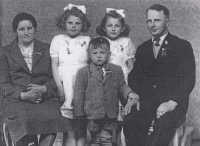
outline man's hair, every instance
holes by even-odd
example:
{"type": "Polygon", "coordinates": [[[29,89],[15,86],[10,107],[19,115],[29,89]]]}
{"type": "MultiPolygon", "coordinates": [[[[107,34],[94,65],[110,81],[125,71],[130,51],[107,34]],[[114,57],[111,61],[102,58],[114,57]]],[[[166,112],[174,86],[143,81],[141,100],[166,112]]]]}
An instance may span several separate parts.
{"type": "Polygon", "coordinates": [[[108,50],[109,52],[110,50],[110,44],[108,40],[106,38],[102,37],[97,37],[95,38],[94,38],[90,41],[89,46],[87,52],[88,50],[88,55],[90,52],[90,50],[99,48],[100,47],[104,49],[105,49],[105,46],[108,50]]]}
{"type": "Polygon", "coordinates": [[[146,15],[149,9],[150,11],[150,9],[153,10],[159,11],[163,11],[163,12],[168,19],[169,17],[169,12],[168,8],[162,5],[158,4],[155,4],[151,6],[146,10],[146,15]]]}

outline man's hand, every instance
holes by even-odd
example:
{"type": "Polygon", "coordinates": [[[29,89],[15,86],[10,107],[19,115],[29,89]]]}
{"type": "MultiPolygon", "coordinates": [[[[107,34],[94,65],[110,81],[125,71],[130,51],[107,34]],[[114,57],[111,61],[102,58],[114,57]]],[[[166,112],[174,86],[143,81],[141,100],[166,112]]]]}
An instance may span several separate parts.
{"type": "Polygon", "coordinates": [[[167,102],[165,102],[161,104],[160,105],[157,110],[157,118],[159,118],[167,112],[173,111],[176,107],[177,105],[177,103],[171,100],[167,102]]]}

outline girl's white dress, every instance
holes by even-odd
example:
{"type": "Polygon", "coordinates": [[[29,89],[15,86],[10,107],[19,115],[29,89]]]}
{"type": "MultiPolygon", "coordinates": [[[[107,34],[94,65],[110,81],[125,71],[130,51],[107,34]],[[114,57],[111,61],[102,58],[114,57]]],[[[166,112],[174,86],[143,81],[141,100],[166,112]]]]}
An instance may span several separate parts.
{"type": "MultiPolygon", "coordinates": [[[[128,75],[133,67],[133,66],[129,68],[128,69],[127,62],[129,59],[133,59],[134,60],[136,50],[133,43],[130,38],[124,37],[119,37],[119,38],[115,40],[111,40],[107,38],[108,39],[110,43],[110,47],[111,55],[109,61],[109,62],[114,64],[117,65],[121,66],[123,71],[126,84],[128,84],[128,75]]],[[[122,105],[120,103],[120,107],[118,119],[120,121],[122,121],[122,117],[121,112],[122,105]]]]}
{"type": "Polygon", "coordinates": [[[65,101],[63,105],[61,107],[61,112],[64,117],[72,118],[73,119],[74,118],[73,109],[72,103],[74,95],[74,87],[77,71],[81,68],[88,64],[87,63],[88,58],[87,55],[87,50],[90,39],[90,37],[88,36],[84,36],[80,35],[75,38],[70,38],[69,36],[62,34],[61,34],[54,37],[51,43],[50,49],[50,53],[51,57],[58,57],[59,59],[59,67],[58,65],[59,76],[63,84],[65,96],[65,101]]]}

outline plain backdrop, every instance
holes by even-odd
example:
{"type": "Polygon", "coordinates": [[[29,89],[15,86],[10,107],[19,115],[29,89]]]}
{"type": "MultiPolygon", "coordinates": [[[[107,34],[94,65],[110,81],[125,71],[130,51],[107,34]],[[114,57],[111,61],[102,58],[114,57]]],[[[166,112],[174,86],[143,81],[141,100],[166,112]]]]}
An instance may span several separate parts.
{"type": "Polygon", "coordinates": [[[96,36],[96,28],[100,23],[105,13],[107,7],[119,9],[121,8],[125,10],[126,17],[125,18],[126,23],[130,26],[131,30],[129,37],[131,38],[136,47],[144,41],[150,38],[150,35],[147,29],[146,23],[145,16],[146,9],[150,6],[155,3],[162,4],[169,8],[171,22],[169,28],[170,33],[171,33],[189,41],[190,41],[193,47],[195,56],[196,64],[196,85],[190,97],[190,103],[188,112],[187,117],[187,124],[195,127],[193,138],[200,139],[200,82],[200,61],[199,59],[200,53],[200,0],[70,0],[72,1],[66,0],[0,0],[0,44],[5,45],[9,44],[15,37],[15,33],[12,32],[12,20],[16,14],[24,11],[33,14],[37,21],[38,25],[36,34],[36,38],[40,40],[45,42],[50,43],[53,37],[54,36],[60,33],[66,33],[59,30],[56,26],[56,18],[60,16],[63,12],[63,8],[71,2],[78,5],[85,5],[87,9],[87,16],[90,20],[92,25],[89,31],[86,35],[90,35],[92,37],[96,36]]]}

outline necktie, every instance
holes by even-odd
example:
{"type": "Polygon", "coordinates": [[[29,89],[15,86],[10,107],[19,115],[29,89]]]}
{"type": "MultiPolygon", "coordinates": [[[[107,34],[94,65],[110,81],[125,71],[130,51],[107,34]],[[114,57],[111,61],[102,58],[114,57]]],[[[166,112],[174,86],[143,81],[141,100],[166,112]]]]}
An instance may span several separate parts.
{"type": "Polygon", "coordinates": [[[100,75],[102,79],[104,79],[102,67],[98,66],[97,65],[97,70],[98,70],[100,75]]]}
{"type": "Polygon", "coordinates": [[[160,38],[155,38],[153,42],[154,42],[153,50],[154,54],[154,57],[157,58],[158,53],[160,49],[160,43],[159,45],[160,38]]]}
{"type": "Polygon", "coordinates": [[[159,46],[159,44],[160,38],[154,38],[154,41],[152,42],[155,42],[155,46],[159,46]]]}

